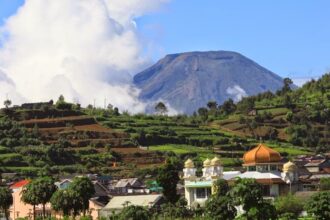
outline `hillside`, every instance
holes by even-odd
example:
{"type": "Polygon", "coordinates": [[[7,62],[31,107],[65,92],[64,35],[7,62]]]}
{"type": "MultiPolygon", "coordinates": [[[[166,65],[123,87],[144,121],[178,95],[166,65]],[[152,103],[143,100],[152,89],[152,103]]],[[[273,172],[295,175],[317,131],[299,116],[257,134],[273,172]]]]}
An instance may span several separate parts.
{"type": "Polygon", "coordinates": [[[241,137],[250,137],[268,139],[277,139],[289,142],[295,145],[302,146],[312,149],[319,152],[329,152],[330,148],[330,75],[326,74],[317,81],[313,80],[307,83],[301,88],[292,91],[288,86],[284,87],[275,94],[269,93],[265,93],[243,99],[241,102],[237,103],[237,110],[227,115],[225,119],[216,120],[210,123],[212,126],[224,131],[230,132],[241,137]]]}
{"type": "Polygon", "coordinates": [[[231,98],[237,101],[244,96],[257,94],[268,90],[274,92],[282,87],[282,78],[261,66],[239,53],[226,51],[213,51],[209,52],[189,52],[185,53],[168,55],[149,68],[138,74],[134,77],[134,84],[141,89],[140,98],[144,100],[151,101],[163,100],[180,112],[191,114],[200,107],[205,106],[208,101],[212,100],[221,103],[229,98],[231,98]]]}
{"type": "Polygon", "coordinates": [[[1,172],[15,172],[28,176],[33,176],[45,174],[54,175],[61,175],[67,173],[94,173],[105,174],[117,177],[138,176],[142,177],[154,175],[158,167],[162,165],[168,157],[175,156],[183,160],[189,157],[201,162],[208,157],[219,156],[226,170],[237,169],[241,168],[241,160],[243,153],[255,146],[261,141],[280,152],[284,156],[292,157],[298,155],[325,152],[329,152],[330,134],[330,75],[326,74],[319,80],[310,82],[295,91],[290,88],[292,82],[288,79],[284,79],[284,86],[275,93],[267,92],[245,98],[237,103],[227,99],[221,106],[214,102],[209,102],[207,106],[197,109],[198,114],[173,116],[157,115],[119,113],[117,108],[103,109],[88,108],[84,109],[77,105],[65,102],[63,98],[55,103],[36,103],[19,107],[1,109],[0,120],[0,156],[1,172]]]}
{"type": "Polygon", "coordinates": [[[43,107],[35,109],[20,108],[10,109],[4,109],[2,117],[0,120],[0,160],[1,168],[0,172],[17,172],[25,175],[32,176],[38,175],[42,173],[54,174],[75,173],[86,173],[91,172],[112,174],[112,176],[125,176],[133,172],[134,168],[151,166],[156,167],[162,164],[165,158],[161,155],[153,152],[149,152],[139,149],[137,145],[131,141],[129,134],[125,132],[119,132],[103,126],[96,121],[94,117],[89,116],[81,110],[63,109],[59,109],[52,105],[45,105],[43,107]],[[8,111],[12,111],[11,112],[8,118],[8,111]],[[136,159],[137,154],[139,159],[136,159]]]}

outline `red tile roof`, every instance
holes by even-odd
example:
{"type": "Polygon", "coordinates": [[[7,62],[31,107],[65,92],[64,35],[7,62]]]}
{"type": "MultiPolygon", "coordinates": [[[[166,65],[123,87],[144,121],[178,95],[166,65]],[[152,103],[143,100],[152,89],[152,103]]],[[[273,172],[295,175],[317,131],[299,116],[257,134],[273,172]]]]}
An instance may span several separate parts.
{"type": "Polygon", "coordinates": [[[30,180],[22,180],[20,181],[15,183],[9,188],[13,188],[11,189],[15,188],[19,188],[24,186],[30,183],[30,180]]]}

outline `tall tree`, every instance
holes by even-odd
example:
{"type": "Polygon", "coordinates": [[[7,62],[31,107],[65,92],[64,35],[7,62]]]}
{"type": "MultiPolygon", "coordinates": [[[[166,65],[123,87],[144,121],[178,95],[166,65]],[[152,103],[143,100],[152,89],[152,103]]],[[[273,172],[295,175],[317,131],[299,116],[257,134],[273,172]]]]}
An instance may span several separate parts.
{"type": "Polygon", "coordinates": [[[21,193],[21,200],[25,203],[29,204],[33,206],[33,219],[35,220],[36,218],[36,213],[35,209],[36,205],[40,204],[41,203],[38,195],[39,191],[36,184],[33,184],[29,183],[28,185],[24,186],[24,187],[21,193]]]}
{"type": "Polygon", "coordinates": [[[53,194],[56,190],[57,188],[54,183],[54,179],[47,177],[42,177],[34,180],[26,186],[23,190],[22,200],[26,203],[30,204],[34,206],[34,216],[35,214],[35,206],[39,204],[42,204],[43,208],[43,218],[45,218],[46,217],[45,206],[50,200],[53,194]]]}
{"type": "Polygon", "coordinates": [[[207,103],[207,107],[211,110],[215,110],[216,109],[218,105],[216,101],[210,101],[207,103]]]}
{"type": "Polygon", "coordinates": [[[199,108],[198,111],[199,116],[201,117],[204,122],[208,119],[208,112],[207,108],[201,107],[203,108],[199,108]]]}
{"type": "Polygon", "coordinates": [[[241,205],[245,212],[242,217],[247,220],[267,220],[271,219],[272,220],[277,218],[276,210],[274,206],[267,202],[263,200],[262,191],[261,185],[257,183],[255,179],[237,179],[234,186],[231,190],[230,193],[235,205],[241,205]]]}
{"type": "Polygon", "coordinates": [[[69,216],[71,213],[73,209],[73,202],[74,200],[72,194],[70,190],[59,190],[55,192],[51,198],[50,202],[52,206],[52,208],[56,211],[60,211],[62,212],[64,216],[69,216]]]}
{"type": "Polygon", "coordinates": [[[43,217],[46,218],[45,206],[50,200],[52,196],[57,189],[53,179],[49,177],[43,177],[35,180],[31,183],[36,185],[38,189],[38,195],[40,202],[43,206],[43,217]]]}
{"type": "Polygon", "coordinates": [[[166,106],[163,102],[158,102],[155,107],[155,111],[159,114],[163,115],[168,112],[168,110],[166,106]]]}
{"type": "Polygon", "coordinates": [[[76,194],[81,205],[82,210],[84,215],[86,214],[86,212],[89,208],[89,199],[95,194],[95,190],[94,186],[92,182],[89,178],[85,177],[78,177],[80,178],[75,178],[71,184],[70,183],[69,189],[75,193],[76,194]]]}
{"type": "Polygon", "coordinates": [[[9,209],[10,207],[13,203],[13,199],[12,194],[10,189],[6,187],[0,187],[0,210],[4,213],[7,220],[9,219],[9,209]]]}
{"type": "Polygon", "coordinates": [[[7,99],[4,101],[5,108],[6,107],[7,108],[12,104],[11,100],[7,99]]]}
{"type": "Polygon", "coordinates": [[[233,100],[231,99],[229,99],[225,101],[221,106],[221,108],[220,106],[222,112],[227,115],[227,114],[231,114],[232,113],[236,110],[236,106],[233,100]]]}
{"type": "Polygon", "coordinates": [[[159,170],[157,178],[157,181],[163,189],[163,194],[166,200],[172,203],[175,203],[178,199],[179,198],[177,194],[176,187],[179,180],[179,176],[178,174],[177,167],[175,166],[171,163],[167,163],[159,170]]]}
{"type": "Polygon", "coordinates": [[[205,206],[206,214],[210,219],[219,220],[230,220],[235,219],[235,218],[237,211],[233,204],[232,199],[228,196],[229,188],[227,181],[222,179],[219,179],[214,183],[213,188],[214,193],[210,199],[208,199],[205,206]]]}
{"type": "Polygon", "coordinates": [[[291,86],[293,83],[293,81],[289,78],[284,78],[283,81],[282,94],[286,94],[286,93],[291,91],[291,86]]]}

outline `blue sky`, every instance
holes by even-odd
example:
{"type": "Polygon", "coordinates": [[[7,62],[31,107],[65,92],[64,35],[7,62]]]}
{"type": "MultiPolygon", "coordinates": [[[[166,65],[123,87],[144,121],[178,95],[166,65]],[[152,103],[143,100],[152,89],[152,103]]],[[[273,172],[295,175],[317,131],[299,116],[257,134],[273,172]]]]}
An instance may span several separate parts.
{"type": "MultiPolygon", "coordinates": [[[[173,0],[159,11],[136,19],[142,37],[155,42],[152,46],[152,56],[155,61],[168,53],[175,53],[187,51],[228,50],[239,52],[281,76],[288,76],[292,78],[308,78],[320,75],[330,70],[330,61],[329,57],[330,47],[330,26],[329,17],[330,1],[326,0],[313,1],[309,0],[279,0],[275,1],[253,0],[173,0]]],[[[4,20],[14,12],[24,0],[0,0],[0,26],[4,20]]]]}

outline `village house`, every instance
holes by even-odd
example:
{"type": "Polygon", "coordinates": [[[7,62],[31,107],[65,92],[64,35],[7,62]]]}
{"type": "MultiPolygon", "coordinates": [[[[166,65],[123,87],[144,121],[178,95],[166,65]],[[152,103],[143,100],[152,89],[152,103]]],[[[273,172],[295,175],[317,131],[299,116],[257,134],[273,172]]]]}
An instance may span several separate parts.
{"type": "MultiPolygon", "coordinates": [[[[10,208],[9,210],[10,214],[10,218],[14,220],[18,218],[22,218],[27,217],[31,218],[33,215],[33,206],[25,203],[21,201],[21,194],[24,187],[30,183],[30,181],[28,180],[22,180],[18,182],[17,182],[10,187],[10,189],[14,192],[12,193],[13,199],[13,204],[10,208]]],[[[42,205],[37,205],[35,211],[36,216],[42,216],[42,205]]],[[[46,215],[49,216],[51,215],[51,209],[50,204],[46,204],[46,215]]]]}
{"type": "Polygon", "coordinates": [[[121,196],[117,196],[113,197],[107,205],[99,211],[100,217],[104,217],[107,218],[114,214],[115,214],[121,211],[125,206],[130,205],[140,206],[148,208],[159,208],[160,206],[164,201],[163,196],[160,194],[150,194],[146,195],[139,195],[121,196]]]}
{"type": "Polygon", "coordinates": [[[149,192],[141,181],[137,178],[129,178],[125,179],[121,179],[117,181],[115,181],[115,180],[111,182],[111,186],[110,190],[112,194],[120,195],[133,194],[142,194],[147,193],[149,192]]]}
{"type": "MultiPolygon", "coordinates": [[[[21,199],[21,194],[24,187],[31,182],[28,180],[22,180],[17,182],[10,187],[12,189],[13,203],[9,210],[10,212],[10,218],[13,220],[26,217],[31,218],[33,217],[33,206],[25,203],[21,199]]],[[[109,202],[110,198],[110,193],[108,189],[100,183],[96,181],[93,181],[94,189],[95,189],[95,193],[89,202],[89,209],[88,214],[94,219],[98,219],[99,215],[99,211],[109,202]]],[[[46,203],[46,215],[50,217],[50,216],[58,218],[62,218],[63,217],[62,213],[55,212],[52,208],[50,203],[46,203]]],[[[72,181],[69,179],[65,179],[54,184],[60,189],[67,189],[72,181]]],[[[36,206],[35,213],[37,217],[42,215],[42,204],[36,206]]]]}

